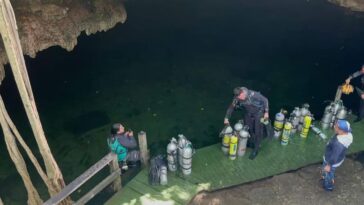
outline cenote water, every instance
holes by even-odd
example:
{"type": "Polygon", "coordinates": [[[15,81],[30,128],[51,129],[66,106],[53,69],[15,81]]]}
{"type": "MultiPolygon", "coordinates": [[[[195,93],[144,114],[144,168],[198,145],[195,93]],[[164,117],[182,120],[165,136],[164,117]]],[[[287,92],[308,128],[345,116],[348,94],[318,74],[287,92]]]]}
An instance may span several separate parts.
{"type": "MultiPolygon", "coordinates": [[[[106,138],[109,132],[109,126],[114,122],[121,122],[136,132],[143,130],[147,132],[149,144],[152,154],[163,153],[170,138],[180,133],[185,134],[198,148],[219,142],[218,134],[223,126],[223,119],[226,109],[232,98],[232,88],[243,85],[261,92],[270,99],[271,118],[282,107],[289,109],[307,102],[318,119],[324,108],[324,101],[333,99],[338,85],[351,73],[357,70],[363,64],[364,42],[364,14],[351,12],[321,0],[312,1],[304,0],[229,0],[180,0],[166,1],[135,0],[126,2],[128,21],[108,31],[89,36],[80,35],[78,44],[71,53],[56,46],[39,53],[35,59],[25,58],[41,119],[53,153],[68,183],[107,153],[106,138]]],[[[21,180],[8,156],[4,141],[0,141],[0,195],[6,204],[26,204],[26,193],[21,180]]],[[[9,69],[7,69],[7,76],[2,85],[2,92],[9,111],[33,150],[37,148],[31,133],[9,69]]],[[[40,179],[28,162],[33,179],[44,199],[48,198],[40,179]]],[[[346,105],[355,111],[359,98],[354,94],[344,98],[346,105]]],[[[106,197],[98,197],[89,204],[102,204],[106,197]]],[[[107,173],[100,173],[93,181],[99,181],[107,173]]],[[[75,196],[84,193],[86,188],[82,188],[75,196]]],[[[238,119],[240,113],[234,113],[234,118],[238,119]]],[[[91,188],[93,182],[85,186],[91,188]]]]}

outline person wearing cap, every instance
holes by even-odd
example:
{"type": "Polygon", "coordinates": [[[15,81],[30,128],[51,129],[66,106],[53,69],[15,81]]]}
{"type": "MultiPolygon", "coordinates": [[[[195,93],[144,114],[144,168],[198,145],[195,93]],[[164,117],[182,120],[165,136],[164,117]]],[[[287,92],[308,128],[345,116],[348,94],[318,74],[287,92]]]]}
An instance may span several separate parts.
{"type": "Polygon", "coordinates": [[[338,167],[344,162],[346,152],[349,147],[353,141],[353,135],[351,134],[351,130],[349,122],[345,120],[339,120],[335,123],[334,128],[335,134],[326,145],[325,152],[323,157],[322,172],[322,184],[324,189],[331,192],[334,188],[334,184],[335,172],[338,167]]]}
{"type": "Polygon", "coordinates": [[[135,165],[136,162],[140,160],[140,153],[137,149],[137,143],[133,135],[133,131],[125,131],[125,130],[124,126],[120,123],[116,123],[112,125],[111,129],[111,133],[107,140],[108,145],[112,152],[116,153],[118,158],[119,164],[122,170],[127,170],[128,168],[128,164],[135,165]]]}
{"type": "Polygon", "coordinates": [[[361,88],[357,87],[356,88],[358,94],[360,98],[359,114],[357,119],[354,121],[361,121],[364,117],[364,82],[364,65],[362,65],[361,69],[352,74],[346,79],[346,83],[349,84],[351,80],[360,76],[361,76],[361,88]]]}
{"type": "Polygon", "coordinates": [[[254,159],[257,155],[260,144],[263,137],[264,129],[264,124],[260,123],[262,118],[267,119],[269,118],[269,106],[268,99],[259,92],[247,89],[246,87],[238,87],[234,89],[234,97],[232,102],[227,110],[224,120],[224,124],[229,124],[229,119],[235,109],[245,108],[246,112],[244,116],[244,120],[245,124],[249,126],[249,131],[252,137],[253,145],[254,143],[254,148],[249,157],[250,159],[254,159]]]}

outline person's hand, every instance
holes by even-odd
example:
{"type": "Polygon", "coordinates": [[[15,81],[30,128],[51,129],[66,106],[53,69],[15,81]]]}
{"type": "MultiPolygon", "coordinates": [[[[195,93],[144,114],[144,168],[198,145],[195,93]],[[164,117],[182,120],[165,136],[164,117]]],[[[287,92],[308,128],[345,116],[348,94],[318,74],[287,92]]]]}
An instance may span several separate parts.
{"type": "Polygon", "coordinates": [[[133,131],[127,131],[126,134],[128,137],[132,137],[133,135],[133,131]]]}
{"type": "Polygon", "coordinates": [[[226,118],[224,118],[224,123],[225,125],[229,124],[229,120],[226,118]]]}
{"type": "Polygon", "coordinates": [[[350,84],[351,78],[350,77],[346,79],[345,82],[346,84],[350,84]]]}
{"type": "Polygon", "coordinates": [[[329,165],[326,165],[324,168],[325,173],[326,172],[330,172],[331,168],[329,165]]]}
{"type": "Polygon", "coordinates": [[[362,95],[361,93],[361,97],[364,101],[364,92],[362,95]]]}
{"type": "Polygon", "coordinates": [[[267,112],[264,113],[264,118],[265,120],[269,119],[269,113],[267,112]]]}

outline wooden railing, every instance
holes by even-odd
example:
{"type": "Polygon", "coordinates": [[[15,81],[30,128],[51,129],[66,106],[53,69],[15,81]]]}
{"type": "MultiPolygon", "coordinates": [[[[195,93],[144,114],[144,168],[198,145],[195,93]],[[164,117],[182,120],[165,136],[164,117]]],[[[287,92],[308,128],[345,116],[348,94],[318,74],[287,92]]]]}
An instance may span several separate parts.
{"type": "Polygon", "coordinates": [[[61,190],[61,192],[44,203],[43,205],[54,205],[59,203],[70,195],[86,182],[93,176],[99,172],[103,168],[109,164],[111,170],[111,174],[101,182],[89,192],[77,201],[75,204],[84,204],[94,197],[95,195],[107,186],[112,183],[112,187],[115,192],[121,190],[121,173],[120,169],[118,165],[117,155],[113,153],[109,153],[104,157],[69,184],[65,188],[61,190]]]}
{"type": "MultiPolygon", "coordinates": [[[[102,181],[98,184],[86,194],[73,204],[77,205],[81,205],[86,203],[94,197],[94,196],[100,192],[106,187],[111,184],[112,189],[116,192],[121,190],[121,171],[118,162],[117,155],[113,153],[109,153],[73,181],[69,184],[56,195],[51,198],[42,205],[55,205],[60,203],[60,202],[68,197],[93,176],[106,166],[109,165],[111,173],[102,181]]],[[[147,166],[149,159],[149,152],[147,148],[147,141],[145,132],[142,131],[138,133],[138,138],[141,158],[141,162],[143,167],[147,166]]]]}

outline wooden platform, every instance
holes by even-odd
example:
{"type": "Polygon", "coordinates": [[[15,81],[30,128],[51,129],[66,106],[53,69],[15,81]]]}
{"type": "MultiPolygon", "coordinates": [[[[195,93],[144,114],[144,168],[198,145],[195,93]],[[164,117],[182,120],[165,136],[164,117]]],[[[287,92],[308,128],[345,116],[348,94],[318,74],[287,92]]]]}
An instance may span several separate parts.
{"type": "MultiPolygon", "coordinates": [[[[317,163],[322,161],[322,157],[327,140],[322,140],[311,131],[306,140],[297,135],[293,137],[288,146],[281,146],[278,140],[264,140],[259,154],[255,160],[248,160],[249,149],[245,156],[232,161],[227,158],[220,149],[220,144],[217,144],[199,149],[193,157],[193,164],[191,176],[185,178],[176,174],[168,172],[168,186],[148,186],[147,170],[143,170],[134,178],[119,192],[114,195],[110,200],[105,203],[108,205],[132,205],[136,204],[151,205],[169,205],[188,204],[191,199],[199,192],[203,190],[210,191],[241,184],[264,178],[300,168],[310,164],[317,163]]],[[[354,141],[349,150],[349,154],[364,150],[364,122],[352,124],[354,141]]],[[[329,137],[333,133],[327,133],[329,137]]]]}

